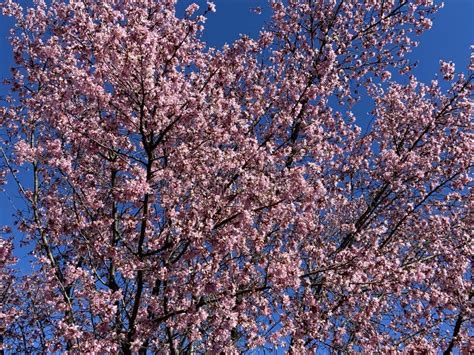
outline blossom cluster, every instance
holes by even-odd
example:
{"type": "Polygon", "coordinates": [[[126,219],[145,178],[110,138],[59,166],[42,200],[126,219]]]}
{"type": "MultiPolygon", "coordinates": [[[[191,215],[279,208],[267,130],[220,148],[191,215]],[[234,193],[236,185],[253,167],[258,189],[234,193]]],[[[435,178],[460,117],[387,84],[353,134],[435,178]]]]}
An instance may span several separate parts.
{"type": "Polygon", "coordinates": [[[440,63],[446,86],[434,81],[425,85],[412,76],[406,55],[417,43],[416,36],[431,26],[431,18],[439,6],[428,0],[271,0],[271,19],[256,38],[244,36],[220,48],[208,48],[202,39],[205,21],[217,9],[212,2],[199,2],[180,12],[176,0],[112,0],[38,1],[27,11],[11,0],[0,3],[1,10],[17,20],[11,39],[16,63],[11,81],[12,98],[0,112],[2,145],[13,177],[28,176],[20,190],[27,206],[18,217],[18,228],[32,252],[32,271],[20,277],[11,272],[11,242],[0,241],[1,346],[14,352],[123,353],[237,353],[281,349],[297,354],[325,351],[374,353],[448,351],[467,344],[471,303],[473,135],[472,70],[457,74],[453,63],[440,63]],[[373,104],[371,127],[362,131],[354,107],[365,92],[373,104]],[[396,72],[403,76],[403,85],[392,80],[396,72]]]}

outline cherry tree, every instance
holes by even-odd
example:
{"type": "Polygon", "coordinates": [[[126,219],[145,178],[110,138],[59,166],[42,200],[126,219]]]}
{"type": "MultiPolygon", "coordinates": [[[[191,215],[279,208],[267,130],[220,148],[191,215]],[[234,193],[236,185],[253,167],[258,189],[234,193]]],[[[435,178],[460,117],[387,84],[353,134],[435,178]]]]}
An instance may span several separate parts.
{"type": "Polygon", "coordinates": [[[440,6],[429,0],[271,0],[271,19],[256,38],[245,36],[221,48],[209,48],[202,40],[205,20],[216,7],[211,3],[191,4],[181,15],[174,0],[105,0],[37,1],[27,11],[11,0],[1,3],[2,12],[17,20],[11,39],[16,63],[9,82],[11,93],[0,110],[3,165],[24,199],[25,207],[18,215],[18,235],[33,249],[31,273],[14,274],[10,241],[0,241],[1,347],[14,352],[129,353],[233,353],[282,350],[297,354],[317,351],[383,353],[394,351],[450,351],[468,345],[471,305],[472,207],[473,124],[471,95],[474,61],[465,73],[455,71],[453,62],[441,62],[442,82],[421,83],[413,76],[406,56],[417,43],[416,36],[432,26],[430,18],[440,6]],[[353,109],[363,94],[374,102],[369,129],[360,128],[353,109]]]}

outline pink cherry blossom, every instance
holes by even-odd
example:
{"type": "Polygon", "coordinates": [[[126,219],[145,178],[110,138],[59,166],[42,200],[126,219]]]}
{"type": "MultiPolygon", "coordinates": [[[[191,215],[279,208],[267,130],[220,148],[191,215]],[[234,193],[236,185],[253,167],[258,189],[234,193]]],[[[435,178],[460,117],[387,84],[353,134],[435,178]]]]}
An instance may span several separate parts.
{"type": "Polygon", "coordinates": [[[446,353],[469,346],[469,317],[472,312],[472,191],[473,142],[472,67],[456,74],[453,62],[440,62],[445,84],[419,82],[410,72],[411,64],[405,56],[417,43],[417,35],[428,29],[439,6],[428,0],[387,1],[333,0],[271,0],[267,9],[272,16],[256,38],[243,36],[221,48],[208,48],[202,39],[207,14],[216,10],[212,2],[196,1],[181,16],[175,0],[97,1],[37,1],[29,10],[10,0],[0,3],[3,13],[15,19],[11,40],[15,65],[8,83],[11,93],[0,111],[1,182],[5,174],[17,186],[24,203],[17,215],[15,238],[31,251],[31,267],[26,273],[14,260],[12,238],[3,232],[0,246],[0,346],[11,353],[230,353],[286,351],[296,354],[335,352],[342,353],[446,353]],[[372,103],[370,128],[362,129],[356,108],[365,92],[372,103]],[[397,71],[405,74],[399,83],[390,75],[397,71]]]}
{"type": "Polygon", "coordinates": [[[452,62],[450,62],[440,61],[440,70],[444,76],[444,79],[447,80],[451,80],[454,78],[455,70],[455,64],[452,62]]]}

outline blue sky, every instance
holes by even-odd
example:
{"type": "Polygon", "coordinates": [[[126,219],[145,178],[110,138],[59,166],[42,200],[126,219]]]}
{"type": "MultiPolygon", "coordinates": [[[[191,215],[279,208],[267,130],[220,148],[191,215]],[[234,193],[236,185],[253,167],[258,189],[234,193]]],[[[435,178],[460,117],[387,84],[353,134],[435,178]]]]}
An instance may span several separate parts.
{"type": "MultiPolygon", "coordinates": [[[[474,44],[474,0],[445,0],[445,7],[436,14],[433,28],[420,37],[420,44],[411,55],[412,59],[418,60],[419,64],[414,73],[421,81],[430,82],[438,71],[440,59],[450,60],[456,63],[456,69],[465,71],[468,64],[470,52],[470,46],[474,44]]],[[[209,46],[218,47],[225,43],[230,43],[242,33],[252,36],[256,35],[269,16],[268,10],[259,15],[251,12],[250,8],[258,6],[265,6],[267,0],[215,0],[217,7],[217,12],[209,15],[204,35],[204,39],[209,46]]],[[[8,42],[8,30],[12,24],[11,19],[0,16],[0,78],[8,77],[12,59],[11,49],[8,42]]],[[[4,192],[0,192],[0,225],[11,225],[14,211],[12,204],[21,205],[14,185],[11,181],[4,192]]],[[[183,0],[179,2],[181,9],[193,1],[183,0]]],[[[4,96],[7,92],[5,86],[0,86],[0,95],[4,96]]],[[[25,249],[16,251],[16,255],[23,256],[25,249]]],[[[30,1],[20,1],[25,4],[30,1]]]]}

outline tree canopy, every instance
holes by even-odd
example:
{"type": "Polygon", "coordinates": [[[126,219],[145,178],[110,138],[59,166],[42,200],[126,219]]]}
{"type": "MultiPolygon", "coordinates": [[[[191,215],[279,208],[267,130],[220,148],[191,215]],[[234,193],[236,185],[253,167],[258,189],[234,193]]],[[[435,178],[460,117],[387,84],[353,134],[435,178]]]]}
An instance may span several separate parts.
{"type": "Polygon", "coordinates": [[[2,177],[10,176],[24,199],[24,207],[17,217],[22,241],[32,248],[32,269],[26,274],[17,273],[10,232],[4,228],[0,242],[0,346],[11,352],[130,353],[237,353],[281,350],[296,354],[319,351],[381,353],[392,351],[450,351],[467,345],[472,302],[471,273],[473,130],[471,97],[474,57],[465,72],[456,72],[453,62],[441,62],[443,82],[418,83],[405,56],[416,44],[416,35],[431,27],[431,18],[439,7],[430,0],[270,0],[271,19],[256,38],[245,36],[221,48],[209,48],[202,39],[206,16],[215,11],[214,3],[191,4],[182,15],[176,12],[176,0],[53,0],[47,3],[39,0],[26,11],[13,1],[3,1],[0,8],[17,21],[11,37],[16,65],[8,82],[11,92],[0,107],[2,177]],[[363,95],[373,102],[369,129],[361,129],[353,109],[363,95]]]}

